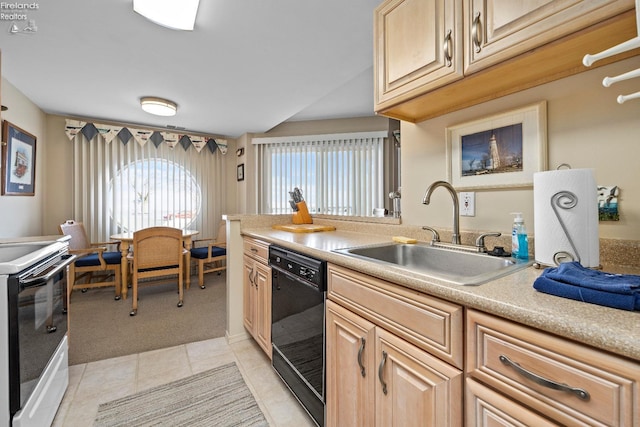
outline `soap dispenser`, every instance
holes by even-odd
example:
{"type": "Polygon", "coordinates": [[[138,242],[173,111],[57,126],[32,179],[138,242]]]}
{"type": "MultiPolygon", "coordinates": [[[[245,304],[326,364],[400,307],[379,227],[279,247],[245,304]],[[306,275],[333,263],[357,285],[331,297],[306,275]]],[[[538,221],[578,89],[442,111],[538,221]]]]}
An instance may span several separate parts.
{"type": "Polygon", "coordinates": [[[526,228],[523,217],[521,212],[516,212],[511,215],[515,215],[513,223],[512,232],[512,256],[517,259],[528,260],[528,238],[526,228]]]}

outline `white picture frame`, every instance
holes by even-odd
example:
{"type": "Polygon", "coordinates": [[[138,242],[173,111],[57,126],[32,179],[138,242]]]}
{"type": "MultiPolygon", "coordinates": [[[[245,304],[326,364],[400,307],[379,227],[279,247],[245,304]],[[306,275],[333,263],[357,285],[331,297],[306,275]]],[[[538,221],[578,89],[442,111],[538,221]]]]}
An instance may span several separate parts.
{"type": "Polygon", "coordinates": [[[447,173],[449,182],[458,190],[477,190],[495,188],[533,187],[533,174],[547,169],[547,147],[546,100],[534,104],[446,128],[447,173]]]}

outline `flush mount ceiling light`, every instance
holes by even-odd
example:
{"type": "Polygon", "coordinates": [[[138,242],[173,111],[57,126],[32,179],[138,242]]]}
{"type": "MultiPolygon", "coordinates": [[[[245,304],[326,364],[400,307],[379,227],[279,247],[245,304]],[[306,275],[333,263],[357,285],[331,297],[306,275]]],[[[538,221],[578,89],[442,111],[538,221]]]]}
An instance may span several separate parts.
{"type": "Polygon", "coordinates": [[[133,10],[156,24],[172,29],[181,30],[193,30],[199,4],[199,0],[133,0],[133,10]]]}
{"type": "Polygon", "coordinates": [[[148,113],[160,116],[174,116],[177,111],[177,104],[171,101],[165,99],[154,97],[144,97],[140,99],[141,108],[148,113]]]}

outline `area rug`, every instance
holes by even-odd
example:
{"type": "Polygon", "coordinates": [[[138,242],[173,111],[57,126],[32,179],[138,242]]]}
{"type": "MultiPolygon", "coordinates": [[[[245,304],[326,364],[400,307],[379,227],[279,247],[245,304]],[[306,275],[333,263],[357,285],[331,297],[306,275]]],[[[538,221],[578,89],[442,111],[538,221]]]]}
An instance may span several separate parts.
{"type": "Polygon", "coordinates": [[[192,427],[269,426],[252,394],[246,385],[235,363],[225,365],[179,380],[100,405],[93,427],[122,426],[132,427],[151,426],[188,426],[192,427]]]}
{"type": "Polygon", "coordinates": [[[91,289],[85,293],[74,291],[71,296],[69,310],[69,364],[74,365],[138,353],[221,337],[225,336],[226,322],[226,272],[220,275],[212,274],[205,275],[206,289],[200,289],[197,285],[197,276],[193,276],[192,287],[184,292],[184,306],[179,308],[176,305],[178,299],[174,284],[144,287],[140,289],[138,316],[130,317],[131,301],[130,291],[127,300],[114,301],[114,288],[101,288],[91,289]]]}

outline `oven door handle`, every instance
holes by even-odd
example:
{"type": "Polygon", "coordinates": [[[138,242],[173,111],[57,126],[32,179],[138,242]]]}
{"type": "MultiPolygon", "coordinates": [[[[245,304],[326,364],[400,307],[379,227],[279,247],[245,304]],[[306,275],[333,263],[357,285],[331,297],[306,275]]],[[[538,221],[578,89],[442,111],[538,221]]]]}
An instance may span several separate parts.
{"type": "Polygon", "coordinates": [[[45,275],[41,275],[26,279],[21,280],[20,284],[23,288],[27,288],[36,287],[48,282],[52,278],[69,265],[77,259],[76,255],[70,255],[63,259],[60,263],[56,265],[56,268],[49,272],[45,275]]]}

